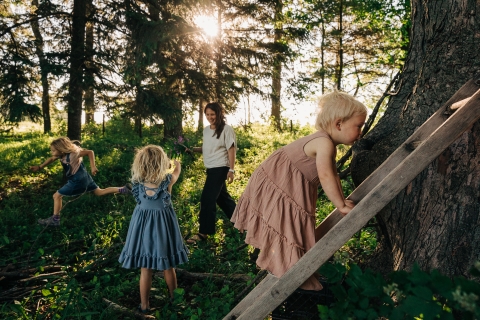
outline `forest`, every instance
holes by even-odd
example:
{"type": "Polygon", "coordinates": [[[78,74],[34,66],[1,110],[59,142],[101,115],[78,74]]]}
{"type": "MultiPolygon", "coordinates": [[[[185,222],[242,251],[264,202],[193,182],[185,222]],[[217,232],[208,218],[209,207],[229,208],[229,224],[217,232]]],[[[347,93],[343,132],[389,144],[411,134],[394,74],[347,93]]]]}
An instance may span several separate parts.
{"type": "MultiPolygon", "coordinates": [[[[205,104],[217,100],[232,115],[248,100],[248,114],[233,125],[238,143],[235,181],[227,187],[233,198],[238,201],[253,171],[275,150],[316,130],[287,118],[288,111],[335,89],[349,93],[367,105],[369,113],[362,137],[352,148],[339,146],[336,163],[344,194],[351,194],[434,114],[457,103],[479,109],[480,63],[480,35],[479,3],[473,0],[420,1],[220,0],[202,1],[180,0],[69,0],[65,1],[11,0],[0,3],[0,318],[5,319],[222,319],[267,276],[265,271],[256,267],[254,248],[244,242],[246,235],[238,232],[218,208],[215,235],[202,242],[189,246],[189,262],[177,268],[179,286],[171,302],[162,272],[154,273],[149,314],[137,313],[140,271],[122,268],[118,262],[135,204],[133,197],[120,194],[97,197],[89,194],[63,199],[62,226],[54,229],[37,225],[37,220],[51,215],[54,193],[65,183],[61,166],[56,163],[35,174],[28,169],[50,157],[49,142],[62,135],[80,141],[83,148],[94,150],[98,173],[94,179],[101,188],[127,184],[135,150],[147,144],[160,144],[171,158],[182,162],[182,173],[172,192],[172,202],[185,240],[198,232],[200,197],[206,176],[201,156],[186,153],[184,148],[201,144],[205,104]],[[250,104],[260,101],[269,108],[261,110],[263,122],[250,122],[250,104]],[[108,120],[96,123],[93,114],[104,113],[108,120]]],[[[314,294],[296,291],[267,315],[269,319],[476,319],[480,317],[480,150],[480,121],[472,110],[469,122],[439,154],[402,190],[327,260],[319,269],[325,289],[314,294]]],[[[315,220],[319,226],[335,208],[320,188],[315,220]]]]}

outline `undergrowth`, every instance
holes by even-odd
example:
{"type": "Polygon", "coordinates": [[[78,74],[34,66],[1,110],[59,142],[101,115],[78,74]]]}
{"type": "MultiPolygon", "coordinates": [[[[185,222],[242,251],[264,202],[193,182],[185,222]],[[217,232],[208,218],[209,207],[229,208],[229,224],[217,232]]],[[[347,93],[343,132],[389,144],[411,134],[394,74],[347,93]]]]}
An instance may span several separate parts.
{"type": "MultiPolygon", "coordinates": [[[[49,155],[49,142],[62,134],[65,126],[59,125],[59,130],[50,136],[34,132],[0,137],[0,319],[132,319],[136,316],[131,312],[139,303],[139,270],[122,269],[117,261],[124,242],[135,203],[133,197],[122,195],[98,197],[88,194],[75,198],[64,198],[61,228],[47,229],[36,224],[37,219],[51,216],[53,208],[52,196],[64,182],[61,165],[54,163],[38,173],[29,172],[28,167],[43,162],[49,155]]],[[[222,319],[251,288],[258,271],[252,258],[253,247],[244,245],[244,235],[239,233],[219,210],[217,214],[217,233],[206,242],[190,247],[189,263],[179,266],[178,276],[179,288],[175,291],[175,303],[169,303],[167,286],[159,272],[154,276],[151,300],[152,315],[159,319],[222,319]]],[[[162,145],[169,155],[178,157],[182,163],[182,173],[172,192],[173,203],[184,238],[197,232],[200,195],[205,179],[204,167],[201,157],[175,153],[176,141],[162,141],[158,128],[144,128],[142,138],[137,136],[128,122],[114,118],[108,122],[104,134],[99,126],[91,125],[85,128],[81,147],[94,150],[99,173],[93,179],[102,188],[112,186],[122,187],[129,180],[130,168],[136,148],[150,143],[162,145]]],[[[278,132],[266,126],[255,125],[249,128],[236,128],[238,147],[235,181],[227,187],[236,201],[243,192],[250,176],[257,166],[275,150],[298,138],[314,132],[312,127],[297,127],[292,131],[278,132]]],[[[334,255],[334,261],[346,266],[361,260],[376,249],[376,236],[373,228],[364,228],[334,255]]],[[[318,222],[325,218],[334,208],[325,196],[321,195],[318,201],[318,222]]],[[[187,130],[182,138],[189,147],[200,145],[201,135],[187,130]]],[[[353,190],[353,185],[347,180],[342,183],[346,194],[353,190]]],[[[332,315],[336,308],[321,309],[324,315],[332,315]]],[[[88,171],[90,164],[85,160],[88,171]]]]}

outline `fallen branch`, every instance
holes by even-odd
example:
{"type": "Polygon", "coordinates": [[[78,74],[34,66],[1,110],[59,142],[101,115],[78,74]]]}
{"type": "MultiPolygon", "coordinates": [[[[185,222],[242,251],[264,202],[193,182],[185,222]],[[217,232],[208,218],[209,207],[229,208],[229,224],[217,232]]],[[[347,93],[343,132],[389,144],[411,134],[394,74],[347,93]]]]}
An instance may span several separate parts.
{"type": "Polygon", "coordinates": [[[132,316],[133,316],[138,319],[156,319],[154,316],[150,315],[146,315],[139,312],[133,311],[125,307],[119,305],[105,298],[101,299],[107,304],[107,308],[111,308],[118,312],[132,316]]]}
{"type": "Polygon", "coordinates": [[[24,279],[17,280],[19,281],[17,282],[25,282],[33,280],[40,280],[44,278],[46,278],[53,277],[58,278],[57,275],[64,275],[68,273],[65,271],[57,271],[59,272],[54,272],[46,274],[40,274],[40,275],[24,279]]]}
{"type": "MultiPolygon", "coordinates": [[[[202,280],[206,279],[223,280],[234,280],[243,281],[248,282],[246,281],[251,281],[251,277],[247,275],[243,274],[232,274],[230,275],[226,274],[204,273],[195,273],[187,271],[182,269],[176,268],[176,272],[178,277],[182,277],[187,278],[191,280],[202,280]]],[[[154,274],[163,277],[163,271],[160,271],[154,274]]]]}
{"type": "MultiPolygon", "coordinates": [[[[0,272],[0,277],[13,277],[17,278],[28,277],[37,272],[39,272],[38,268],[29,268],[31,269],[27,269],[14,272],[0,272]]],[[[63,269],[64,267],[59,265],[55,265],[53,266],[47,266],[43,268],[43,271],[61,271],[62,267],[63,269]]]]}

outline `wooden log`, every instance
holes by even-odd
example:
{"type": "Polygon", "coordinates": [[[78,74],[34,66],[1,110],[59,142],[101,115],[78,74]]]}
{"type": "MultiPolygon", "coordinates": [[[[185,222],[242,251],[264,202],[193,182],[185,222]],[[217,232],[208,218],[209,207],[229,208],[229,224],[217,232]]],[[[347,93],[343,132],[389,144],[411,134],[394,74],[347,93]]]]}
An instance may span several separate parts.
{"type": "MultiPolygon", "coordinates": [[[[460,108],[447,120],[439,125],[435,130],[431,128],[422,130],[418,137],[411,137],[406,141],[418,140],[423,142],[396,167],[390,168],[390,172],[369,192],[363,198],[353,210],[330,229],[320,239],[300,260],[259,297],[243,312],[239,315],[238,319],[251,320],[264,318],[306,280],[344,244],[403,189],[430,163],[437,157],[467,129],[480,119],[480,90],[478,90],[464,106],[460,108]]],[[[429,118],[429,126],[433,126],[432,118],[429,118]]],[[[402,145],[399,149],[405,149],[402,145]]],[[[227,320],[233,317],[226,317],[227,320]]]]}
{"type": "Polygon", "coordinates": [[[105,298],[101,299],[107,304],[107,308],[111,308],[118,312],[131,316],[135,317],[137,319],[157,319],[152,315],[143,314],[139,312],[133,311],[125,307],[119,305],[105,298]]]}

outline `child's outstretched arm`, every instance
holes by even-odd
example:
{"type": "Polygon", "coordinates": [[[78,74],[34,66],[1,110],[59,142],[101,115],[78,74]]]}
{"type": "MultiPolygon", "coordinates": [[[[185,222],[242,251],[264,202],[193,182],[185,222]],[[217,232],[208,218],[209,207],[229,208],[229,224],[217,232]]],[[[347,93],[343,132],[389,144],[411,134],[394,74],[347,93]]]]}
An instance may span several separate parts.
{"type": "Polygon", "coordinates": [[[168,190],[171,194],[172,187],[178,179],[180,175],[181,171],[181,166],[180,162],[175,159],[174,162],[175,167],[173,172],[172,173],[172,177],[168,187],[168,190]]]}
{"type": "Polygon", "coordinates": [[[40,165],[30,166],[29,169],[34,172],[41,170],[48,165],[58,159],[58,157],[56,156],[52,156],[46,160],[41,164],[40,165]]]}
{"type": "Polygon", "coordinates": [[[337,209],[344,215],[348,213],[353,207],[353,202],[345,200],[337,172],[334,159],[335,151],[335,145],[330,140],[320,138],[315,140],[316,154],[316,166],[321,185],[327,196],[337,209]]]}
{"type": "Polygon", "coordinates": [[[92,175],[97,175],[95,174],[99,171],[98,170],[95,164],[95,158],[93,150],[81,150],[79,154],[80,157],[88,156],[90,162],[90,166],[92,175]]]}

